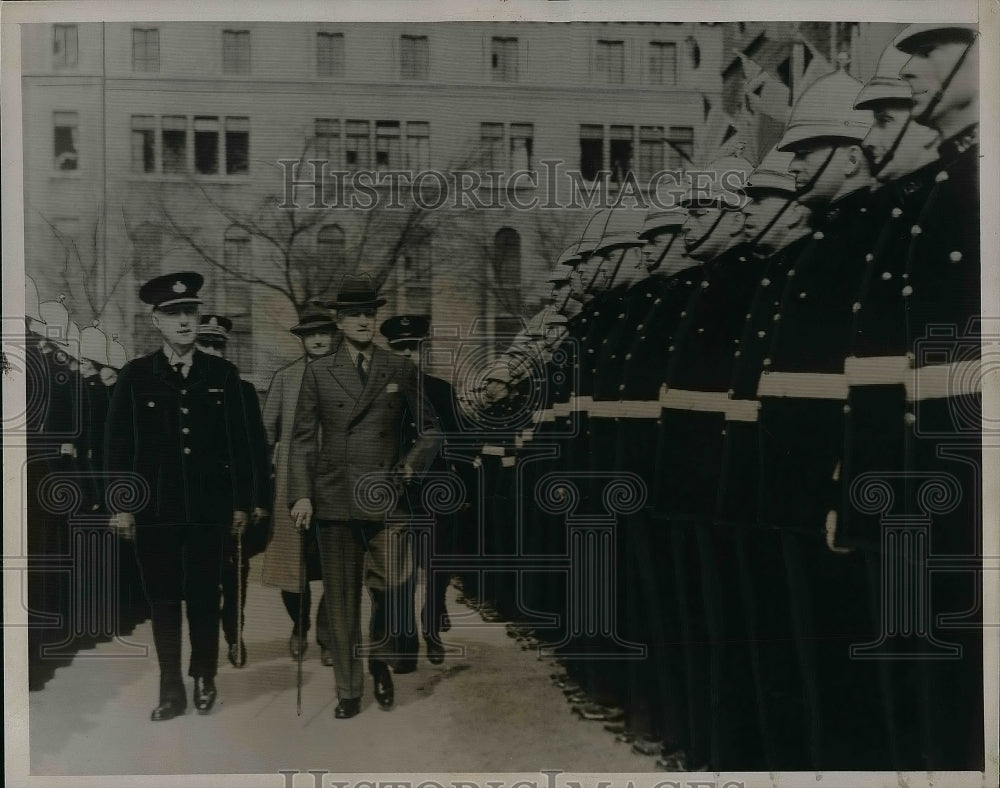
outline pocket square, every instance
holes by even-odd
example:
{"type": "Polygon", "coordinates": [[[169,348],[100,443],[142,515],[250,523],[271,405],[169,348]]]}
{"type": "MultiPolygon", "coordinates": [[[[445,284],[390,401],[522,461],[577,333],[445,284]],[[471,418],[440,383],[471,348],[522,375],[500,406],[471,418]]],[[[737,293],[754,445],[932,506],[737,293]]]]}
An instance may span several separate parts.
{"type": "Polygon", "coordinates": [[[399,391],[399,386],[395,383],[388,383],[384,392],[389,393],[395,393],[399,391]]]}

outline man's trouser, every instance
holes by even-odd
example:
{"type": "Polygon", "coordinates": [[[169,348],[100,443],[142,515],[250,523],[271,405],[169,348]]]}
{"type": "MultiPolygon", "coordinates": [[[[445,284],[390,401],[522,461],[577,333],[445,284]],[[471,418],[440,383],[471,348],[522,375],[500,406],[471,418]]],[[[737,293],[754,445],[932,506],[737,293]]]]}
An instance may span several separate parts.
{"type": "Polygon", "coordinates": [[[160,668],[160,699],[184,694],[181,672],[181,600],[185,600],[191,647],[188,676],[212,678],[216,675],[218,662],[219,601],[224,528],[217,524],[158,524],[139,526],[136,531],[135,545],[145,591],[150,604],[154,641],[160,668]]]}
{"type": "Polygon", "coordinates": [[[372,606],[369,630],[369,661],[392,662],[398,655],[395,646],[407,618],[399,603],[399,586],[409,581],[413,569],[405,523],[385,524],[373,521],[336,521],[317,519],[317,534],[322,564],[323,582],[330,625],[330,641],[338,699],[361,698],[364,686],[362,663],[361,610],[361,589],[362,581],[368,590],[372,606]]]}

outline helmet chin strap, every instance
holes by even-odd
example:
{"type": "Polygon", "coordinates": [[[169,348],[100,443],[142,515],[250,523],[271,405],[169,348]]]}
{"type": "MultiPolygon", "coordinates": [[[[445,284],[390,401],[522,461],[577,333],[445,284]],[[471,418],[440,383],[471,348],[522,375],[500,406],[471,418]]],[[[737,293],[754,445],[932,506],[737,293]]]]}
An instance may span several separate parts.
{"type": "Polygon", "coordinates": [[[669,241],[653,265],[647,267],[647,271],[651,273],[659,269],[676,240],[681,233],[672,233],[669,241]]]}
{"type": "Polygon", "coordinates": [[[979,33],[975,33],[958,58],[946,77],[932,97],[928,105],[917,120],[923,120],[931,117],[934,111],[943,99],[946,91],[950,86],[967,57],[976,41],[979,33]]]}
{"type": "Polygon", "coordinates": [[[725,215],[725,210],[719,208],[719,214],[708,230],[691,245],[687,247],[688,254],[702,247],[707,240],[711,237],[721,222],[725,215]]]}
{"type": "Polygon", "coordinates": [[[911,111],[908,115],[901,129],[886,152],[882,156],[877,159],[870,157],[871,170],[873,175],[877,177],[894,158],[903,138],[913,121],[913,114],[911,111]]]}

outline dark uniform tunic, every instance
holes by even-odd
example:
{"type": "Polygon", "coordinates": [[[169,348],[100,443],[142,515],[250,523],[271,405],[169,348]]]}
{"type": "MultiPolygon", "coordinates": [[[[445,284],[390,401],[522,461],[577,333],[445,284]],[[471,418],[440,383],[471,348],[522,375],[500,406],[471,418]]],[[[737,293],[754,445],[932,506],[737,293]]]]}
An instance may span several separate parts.
{"type": "MultiPolygon", "coordinates": [[[[740,587],[738,593],[750,647],[749,664],[753,674],[762,753],[770,770],[798,770],[807,768],[803,737],[802,691],[793,639],[780,536],[776,529],[761,527],[758,516],[759,440],[756,415],[734,413],[726,419],[715,523],[734,531],[730,538],[735,539],[740,587]]],[[[768,357],[775,314],[779,310],[788,272],[811,239],[799,238],[768,258],[745,312],[741,332],[732,341],[731,389],[733,402],[745,402],[752,412],[764,360],[768,357]]]]}
{"type": "Polygon", "coordinates": [[[833,554],[826,545],[826,515],[839,507],[839,480],[847,388],[843,372],[850,345],[855,300],[864,270],[864,255],[883,224],[871,209],[871,192],[863,188],[839,200],[814,225],[813,237],[788,272],[779,310],[775,313],[769,354],[758,389],[761,405],[759,424],[761,463],[759,511],[763,525],[780,529],[795,639],[802,673],[807,710],[809,755],[813,768],[876,769],[885,763],[886,735],[877,704],[878,692],[877,671],[874,662],[850,660],[849,647],[873,639],[875,627],[866,593],[867,573],[863,556],[833,554]]]}
{"type": "Polygon", "coordinates": [[[727,529],[712,526],[722,462],[734,343],[742,330],[746,306],[753,297],[764,263],[749,255],[749,248],[741,244],[703,266],[705,276],[680,314],[674,337],[667,347],[666,393],[661,411],[656,466],[656,506],[682,557],[679,569],[684,601],[680,614],[687,630],[685,647],[688,658],[688,704],[692,721],[690,759],[716,769],[755,768],[761,749],[752,699],[753,686],[742,617],[734,541],[727,529]]]}
{"type": "Polygon", "coordinates": [[[182,691],[180,598],[186,601],[192,648],[189,670],[190,676],[215,677],[218,658],[219,590],[223,540],[235,510],[250,512],[253,501],[252,453],[238,371],[229,361],[195,350],[187,378],[172,368],[161,349],[149,355],[133,360],[122,369],[112,399],[107,424],[106,462],[109,474],[137,474],[143,485],[129,495],[121,489],[108,500],[112,510],[134,511],[137,525],[135,543],[146,593],[152,607],[154,636],[161,673],[161,698],[182,691]]]}
{"type": "Polygon", "coordinates": [[[921,647],[939,656],[943,650],[960,658],[926,659],[919,663],[921,695],[927,699],[921,718],[923,746],[928,769],[983,769],[982,651],[983,647],[981,550],[983,521],[981,512],[982,422],[981,380],[978,368],[983,329],[976,319],[980,314],[979,144],[977,123],[939,145],[940,169],[918,222],[911,229],[912,240],[907,255],[908,288],[906,292],[907,340],[917,369],[904,419],[907,475],[914,480],[906,492],[906,509],[914,518],[929,517],[928,559],[940,570],[928,576],[930,638],[921,647]],[[944,496],[929,494],[935,487],[952,490],[944,496]],[[952,366],[942,375],[941,364],[952,366]]]}

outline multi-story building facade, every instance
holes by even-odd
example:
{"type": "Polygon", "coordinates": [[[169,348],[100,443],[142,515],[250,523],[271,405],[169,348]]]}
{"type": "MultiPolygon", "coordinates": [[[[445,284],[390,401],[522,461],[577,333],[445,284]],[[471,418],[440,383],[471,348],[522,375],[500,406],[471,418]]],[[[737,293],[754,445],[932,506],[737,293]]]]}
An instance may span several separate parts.
{"type": "MultiPolygon", "coordinates": [[[[714,151],[712,107],[722,108],[724,25],[696,23],[199,23],[28,24],[22,34],[26,270],[36,277],[43,300],[64,293],[78,323],[98,318],[109,333],[119,333],[134,354],[150,351],[154,339],[134,283],[165,271],[191,269],[205,274],[207,307],[231,314],[236,325],[231,355],[246,375],[262,385],[274,369],[298,352],[286,329],[295,322],[295,304],[321,292],[331,297],[347,268],[373,271],[383,283],[391,311],[421,311],[466,332],[478,317],[495,330],[507,315],[530,310],[561,245],[574,241],[592,209],[516,210],[506,198],[497,210],[311,208],[311,188],[297,188],[298,211],[283,209],[289,160],[324,159],[331,170],[538,172],[537,188],[525,177],[509,189],[476,189],[476,195],[546,201],[544,185],[555,160],[589,184],[606,172],[612,190],[627,177],[703,163],[714,151]]],[[[302,165],[294,178],[310,180],[312,165],[302,165]]]]}

